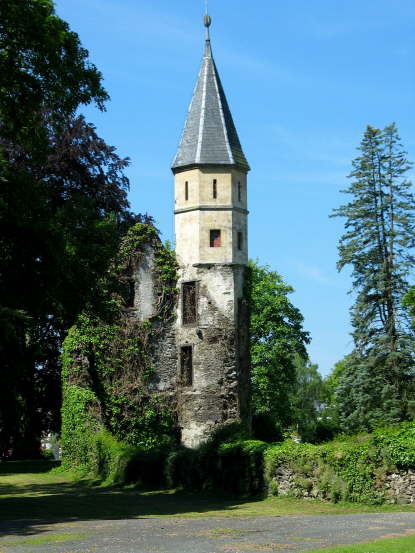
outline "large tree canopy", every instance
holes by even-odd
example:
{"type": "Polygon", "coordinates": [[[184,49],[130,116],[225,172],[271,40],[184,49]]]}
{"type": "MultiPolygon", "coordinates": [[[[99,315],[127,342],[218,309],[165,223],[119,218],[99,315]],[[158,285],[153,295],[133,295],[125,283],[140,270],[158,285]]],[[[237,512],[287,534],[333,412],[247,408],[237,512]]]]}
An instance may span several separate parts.
{"type": "Polygon", "coordinates": [[[49,125],[49,155],[46,163],[36,163],[27,151],[3,141],[8,170],[0,194],[0,283],[2,339],[0,353],[3,368],[0,387],[4,396],[0,409],[0,435],[6,449],[13,447],[15,455],[27,455],[34,446],[42,429],[59,429],[60,384],[58,359],[63,336],[87,303],[98,309],[102,296],[100,281],[113,257],[123,230],[133,218],[129,213],[126,192],[129,183],[123,172],[128,162],[117,155],[114,149],[97,136],[94,128],[80,116],[68,121],[68,125],[56,134],[49,125]],[[17,442],[33,445],[29,447],[17,446],[17,442]],[[6,418],[16,426],[5,424],[6,418]]]}
{"type": "Polygon", "coordinates": [[[414,263],[413,249],[415,242],[415,204],[411,189],[411,183],[406,180],[406,175],[411,166],[401,145],[396,126],[392,124],[382,130],[371,127],[367,128],[360,146],[361,155],[353,161],[353,170],[350,175],[351,185],[345,192],[351,196],[350,202],[335,210],[335,216],[345,217],[346,232],[340,240],[338,270],[349,264],[352,268],[353,290],[357,297],[351,311],[355,350],[347,360],[347,366],[340,376],[337,399],[341,419],[345,429],[353,431],[384,423],[396,422],[412,416],[413,407],[412,376],[414,361],[414,336],[408,324],[408,311],[401,299],[408,290],[408,275],[414,263]]]}
{"type": "Polygon", "coordinates": [[[129,183],[123,172],[129,160],[120,158],[114,149],[97,136],[95,128],[75,113],[80,106],[94,102],[101,110],[108,96],[102,86],[100,73],[88,59],[88,52],[81,46],[78,36],[55,14],[52,0],[3,0],[0,5],[0,355],[2,370],[0,377],[0,446],[3,453],[12,450],[15,456],[26,456],[34,453],[42,430],[57,428],[60,397],[58,356],[64,334],[88,302],[99,308],[99,280],[116,251],[120,234],[134,217],[129,213],[126,195],[129,183]]]}
{"type": "Polygon", "coordinates": [[[68,24],[56,15],[52,0],[2,0],[0,4],[0,135],[21,143],[29,142],[37,150],[42,133],[41,112],[46,109],[50,112],[53,125],[73,114],[80,105],[95,102],[99,108],[103,109],[108,96],[101,83],[101,74],[89,60],[87,51],[82,47],[78,35],[70,30],[68,24]]]}
{"type": "Polygon", "coordinates": [[[261,416],[261,421],[265,418],[271,418],[277,428],[285,428],[292,420],[293,413],[291,404],[292,394],[296,384],[296,373],[294,359],[295,353],[307,359],[305,344],[309,342],[308,333],[303,330],[303,318],[299,310],[290,302],[288,295],[293,292],[292,287],[286,285],[279,274],[265,266],[261,266],[257,263],[250,261],[248,271],[248,285],[251,313],[250,341],[252,370],[252,398],[254,415],[261,416]]]}

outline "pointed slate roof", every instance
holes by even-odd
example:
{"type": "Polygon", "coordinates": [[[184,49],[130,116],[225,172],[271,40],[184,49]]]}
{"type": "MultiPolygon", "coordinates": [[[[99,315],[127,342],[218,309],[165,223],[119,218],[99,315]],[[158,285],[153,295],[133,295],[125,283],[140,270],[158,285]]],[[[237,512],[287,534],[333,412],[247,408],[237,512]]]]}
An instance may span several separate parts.
{"type": "Polygon", "coordinates": [[[210,40],[207,32],[204,55],[197,83],[195,88],[177,153],[172,166],[173,171],[190,166],[213,165],[232,165],[249,172],[249,165],[243,152],[219,76],[212,54],[210,40]]]}

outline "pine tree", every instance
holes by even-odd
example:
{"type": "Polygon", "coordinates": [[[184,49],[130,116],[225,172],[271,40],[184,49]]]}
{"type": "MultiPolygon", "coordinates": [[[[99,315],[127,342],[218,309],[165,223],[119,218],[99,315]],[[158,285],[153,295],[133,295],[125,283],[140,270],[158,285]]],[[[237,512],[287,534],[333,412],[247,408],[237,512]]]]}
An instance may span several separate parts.
{"type": "Polygon", "coordinates": [[[352,357],[353,361],[341,377],[337,395],[340,414],[346,429],[370,428],[377,424],[398,421],[409,417],[411,409],[410,393],[411,373],[414,362],[414,339],[409,325],[407,309],[402,303],[402,298],[408,289],[407,277],[414,262],[413,249],[415,239],[414,198],[411,192],[411,183],[404,177],[412,165],[407,159],[395,126],[393,123],[382,130],[368,126],[360,146],[361,155],[353,161],[353,170],[349,176],[352,180],[350,187],[342,192],[352,195],[351,201],[335,210],[334,216],[346,217],[346,233],[340,238],[338,269],[351,265],[353,281],[352,290],[357,296],[351,312],[355,350],[352,357]]]}

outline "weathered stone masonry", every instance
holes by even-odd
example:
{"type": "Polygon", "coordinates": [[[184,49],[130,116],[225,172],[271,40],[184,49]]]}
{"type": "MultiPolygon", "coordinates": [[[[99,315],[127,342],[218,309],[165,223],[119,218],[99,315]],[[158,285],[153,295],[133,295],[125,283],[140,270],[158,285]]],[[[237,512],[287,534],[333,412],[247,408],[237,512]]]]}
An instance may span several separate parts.
{"type": "Polygon", "coordinates": [[[179,315],[177,321],[177,343],[180,350],[190,347],[192,358],[192,381],[187,383],[179,380],[179,423],[182,429],[182,442],[192,448],[210,436],[214,429],[225,423],[240,421],[247,423],[248,383],[248,370],[245,336],[238,332],[238,324],[246,325],[246,316],[242,312],[238,322],[238,304],[233,300],[242,284],[243,267],[216,264],[195,268],[192,274],[196,287],[197,314],[194,323],[183,324],[183,303],[179,308],[179,315]],[[224,300],[220,305],[217,298],[224,300]]]}
{"type": "MultiPolygon", "coordinates": [[[[209,437],[213,431],[221,425],[231,422],[240,421],[249,424],[249,367],[247,306],[243,294],[245,266],[225,264],[206,264],[182,271],[182,288],[190,282],[195,285],[195,307],[194,320],[184,324],[183,292],[177,296],[177,315],[161,325],[160,331],[154,334],[151,352],[154,374],[149,384],[150,390],[162,394],[176,410],[183,443],[193,448],[209,437]],[[191,352],[191,374],[183,375],[182,351],[188,348],[191,352]]],[[[125,315],[138,321],[151,320],[157,314],[158,294],[155,284],[154,253],[152,245],[148,243],[138,263],[134,266],[131,277],[134,284],[134,303],[125,315]]]]}
{"type": "Polygon", "coordinates": [[[178,415],[183,444],[193,448],[209,437],[215,429],[226,423],[237,422],[249,425],[249,369],[248,320],[244,291],[244,280],[248,256],[247,215],[247,174],[249,166],[243,153],[212,54],[208,29],[211,21],[208,16],[205,20],[207,32],[205,50],[199,75],[179,146],[172,168],[175,178],[175,225],[177,261],[179,265],[179,284],[180,293],[176,324],[176,340],[179,353],[178,370],[178,415]]]}
{"type": "MultiPolygon", "coordinates": [[[[327,499],[327,493],[320,488],[318,475],[312,475],[307,478],[308,486],[304,486],[304,477],[300,484],[298,479],[300,475],[289,467],[282,465],[276,471],[272,479],[274,489],[274,493],[280,496],[292,496],[307,499],[327,499]]],[[[386,472],[383,476],[376,484],[374,489],[384,493],[384,499],[386,503],[397,504],[411,504],[415,502],[415,470],[407,469],[409,470],[396,470],[393,472],[386,472]]]]}

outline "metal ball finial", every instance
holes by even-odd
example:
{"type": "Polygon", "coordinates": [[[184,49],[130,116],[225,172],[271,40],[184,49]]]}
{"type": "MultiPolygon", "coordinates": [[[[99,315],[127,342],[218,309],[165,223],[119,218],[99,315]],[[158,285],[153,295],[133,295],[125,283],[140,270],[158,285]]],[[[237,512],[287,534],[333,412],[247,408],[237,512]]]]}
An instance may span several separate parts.
{"type": "Polygon", "coordinates": [[[211,24],[212,21],[210,16],[207,13],[204,17],[204,23],[205,27],[209,28],[211,24]]]}

